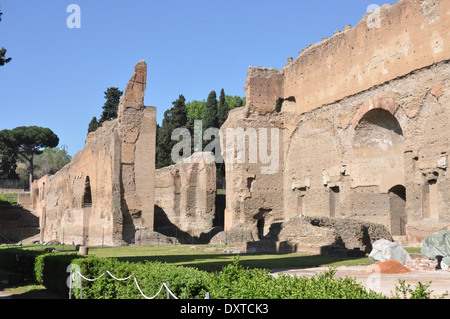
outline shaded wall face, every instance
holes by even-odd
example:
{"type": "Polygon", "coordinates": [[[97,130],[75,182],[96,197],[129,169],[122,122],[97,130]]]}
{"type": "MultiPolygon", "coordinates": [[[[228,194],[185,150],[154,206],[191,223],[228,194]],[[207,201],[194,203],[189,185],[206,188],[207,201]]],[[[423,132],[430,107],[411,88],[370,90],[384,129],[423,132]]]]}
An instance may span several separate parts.
{"type": "Polygon", "coordinates": [[[121,142],[120,169],[120,185],[122,220],[122,238],[127,243],[134,243],[136,240],[136,229],[153,229],[154,199],[155,150],[156,140],[156,108],[150,107],[145,107],[138,109],[131,107],[126,107],[122,106],[119,126],[121,142]]]}
{"type": "Polygon", "coordinates": [[[240,224],[256,233],[267,233],[271,224],[279,220],[283,214],[283,193],[282,188],[283,164],[283,148],[285,136],[285,131],[279,118],[270,116],[260,117],[251,115],[244,120],[242,120],[246,113],[251,111],[251,104],[236,110],[232,116],[229,115],[227,122],[221,128],[223,139],[222,151],[224,156],[226,171],[226,206],[224,219],[226,231],[240,224]]]}
{"type": "Polygon", "coordinates": [[[446,227],[449,223],[448,206],[450,195],[445,188],[450,181],[447,175],[446,163],[450,145],[446,137],[450,113],[448,107],[450,101],[447,93],[440,95],[435,93],[437,87],[443,87],[446,93],[450,84],[448,78],[450,67],[448,63],[441,63],[405,77],[324,107],[302,116],[302,122],[289,139],[284,170],[284,210],[289,217],[297,215],[349,217],[381,223],[389,227],[393,235],[407,235],[408,225],[421,228],[446,227]],[[395,102],[395,107],[388,107],[387,98],[395,102]]]}
{"type": "MultiPolygon", "coordinates": [[[[270,183],[274,193],[281,185],[283,206],[272,212],[271,219],[288,219],[298,215],[352,217],[382,223],[398,236],[430,224],[435,228],[446,227],[450,221],[448,211],[450,198],[445,189],[449,182],[446,171],[449,145],[445,132],[449,132],[448,89],[450,51],[447,44],[450,2],[429,0],[419,1],[405,0],[367,14],[355,28],[347,27],[333,36],[302,51],[295,61],[290,58],[282,70],[258,68],[250,68],[246,80],[247,108],[233,114],[224,126],[240,127],[255,124],[280,122],[286,134],[283,140],[282,183],[273,178],[270,183]],[[277,101],[281,104],[281,111],[276,109],[277,101]],[[399,188],[404,189],[404,196],[399,195],[399,188]]],[[[264,192],[246,189],[249,179],[255,179],[252,166],[231,164],[227,168],[227,205],[225,219],[230,227],[242,222],[249,223],[253,199],[264,203],[264,192]]]]}
{"type": "Polygon", "coordinates": [[[156,170],[155,181],[155,207],[154,230],[169,236],[180,236],[184,234],[197,237],[204,233],[209,232],[213,226],[213,222],[216,213],[215,208],[216,184],[216,166],[213,160],[213,156],[208,153],[196,153],[185,161],[162,169],[156,170]],[[197,160],[201,156],[198,154],[203,154],[208,161],[202,160],[197,160]]]}
{"type": "Polygon", "coordinates": [[[352,150],[352,165],[350,166],[352,177],[352,187],[379,185],[382,192],[397,184],[404,185],[404,139],[403,132],[396,118],[388,111],[381,109],[375,109],[366,113],[360,121],[355,131],[352,150]]]}
{"type": "MultiPolygon", "coordinates": [[[[118,140],[114,134],[102,134],[98,132],[98,136],[87,145],[84,150],[77,154],[72,161],[54,176],[49,177],[49,187],[45,197],[46,207],[45,217],[42,221],[41,232],[44,241],[56,240],[62,242],[80,244],[86,243],[90,245],[115,245],[114,223],[118,217],[113,215],[119,209],[114,204],[114,198],[118,196],[113,192],[114,170],[114,151],[118,146],[118,140]]],[[[107,127],[103,133],[112,132],[112,127],[107,127]]]]}

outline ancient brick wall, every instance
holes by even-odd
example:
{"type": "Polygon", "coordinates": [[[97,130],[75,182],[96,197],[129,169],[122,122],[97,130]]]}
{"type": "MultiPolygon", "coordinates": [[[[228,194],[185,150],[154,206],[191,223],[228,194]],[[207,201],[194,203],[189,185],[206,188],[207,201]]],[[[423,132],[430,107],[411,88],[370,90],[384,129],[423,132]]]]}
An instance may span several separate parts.
{"type": "Polygon", "coordinates": [[[379,25],[370,27],[367,19],[372,19],[374,12],[367,14],[355,28],[346,27],[344,31],[309,47],[300,53],[296,60],[290,59],[282,70],[258,68],[250,68],[246,82],[247,106],[230,113],[229,118],[222,128],[226,140],[226,129],[273,127],[279,128],[279,169],[272,174],[260,174],[261,163],[240,163],[232,159],[227,162],[227,185],[226,230],[247,222],[257,231],[264,232],[275,222],[287,222],[298,215],[340,218],[348,218],[379,223],[386,226],[394,236],[403,236],[411,243],[419,241],[430,231],[446,228],[450,225],[447,163],[450,145],[446,136],[449,131],[450,56],[448,27],[450,20],[450,5],[449,1],[423,0],[402,0],[392,6],[385,5],[378,11],[379,25]],[[280,110],[275,109],[277,102],[282,104],[280,110]]]}
{"type": "Polygon", "coordinates": [[[169,236],[181,239],[191,236],[199,238],[203,233],[207,233],[211,231],[213,227],[213,221],[216,216],[215,206],[216,186],[216,167],[213,153],[194,153],[192,156],[179,163],[155,171],[155,223],[154,230],[169,236]]]}
{"type": "Polygon", "coordinates": [[[136,228],[153,230],[155,153],[156,133],[156,108],[144,106],[143,102],[146,85],[147,64],[141,60],[137,65],[120,102],[117,120],[105,122],[97,131],[88,135],[84,149],[75,155],[71,162],[53,176],[48,176],[36,182],[32,194],[45,183],[45,195],[39,198],[33,197],[34,208],[40,212],[41,236],[42,241],[56,240],[60,242],[95,245],[118,245],[135,242],[136,228]]]}
{"type": "Polygon", "coordinates": [[[215,214],[216,168],[213,156],[209,153],[198,153],[178,164],[156,171],[155,166],[156,122],[156,108],[144,106],[144,95],[146,87],[147,65],[142,60],[136,66],[133,74],[119,103],[117,119],[105,122],[98,130],[88,135],[84,149],[75,155],[71,162],[53,176],[46,176],[33,184],[32,193],[33,209],[40,217],[41,240],[81,244],[115,246],[125,244],[144,244],[162,240],[170,240],[156,232],[160,231],[164,235],[190,238],[199,237],[212,231],[215,214]],[[179,233],[169,234],[164,232],[170,223],[170,231],[176,229],[179,233]]]}

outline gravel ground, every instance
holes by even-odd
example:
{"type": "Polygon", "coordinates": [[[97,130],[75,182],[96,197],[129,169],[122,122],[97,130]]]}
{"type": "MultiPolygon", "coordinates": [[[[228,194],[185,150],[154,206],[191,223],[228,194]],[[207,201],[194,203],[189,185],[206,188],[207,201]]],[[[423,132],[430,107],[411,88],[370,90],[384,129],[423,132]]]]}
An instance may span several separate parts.
{"type": "MultiPolygon", "coordinates": [[[[383,293],[386,297],[391,297],[399,280],[404,280],[406,284],[410,284],[413,289],[418,282],[425,284],[432,282],[429,289],[432,290],[432,297],[439,297],[447,291],[450,293],[450,271],[436,270],[438,271],[414,271],[410,273],[396,274],[368,273],[366,271],[368,266],[345,266],[341,267],[337,267],[337,271],[336,276],[343,277],[351,276],[356,278],[356,281],[364,286],[377,292],[383,293]]],[[[282,273],[294,275],[311,277],[318,273],[324,272],[330,268],[327,267],[319,267],[315,268],[291,269],[276,269],[272,271],[273,276],[277,276],[277,274],[282,273]]],[[[450,295],[445,298],[450,300],[450,295]]]]}
{"type": "Polygon", "coordinates": [[[5,290],[4,289],[1,285],[0,287],[0,300],[3,299],[11,299],[11,295],[5,290]]]}

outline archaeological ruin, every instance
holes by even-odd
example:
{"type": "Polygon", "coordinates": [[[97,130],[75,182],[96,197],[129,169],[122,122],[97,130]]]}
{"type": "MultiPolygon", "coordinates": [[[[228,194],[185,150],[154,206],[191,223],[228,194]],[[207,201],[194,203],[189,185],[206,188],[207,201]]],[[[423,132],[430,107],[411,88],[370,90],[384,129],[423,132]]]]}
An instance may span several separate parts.
{"type": "Polygon", "coordinates": [[[246,106],[232,110],[221,129],[222,153],[226,169],[226,205],[223,221],[217,223],[216,194],[216,170],[209,153],[202,153],[199,161],[188,161],[155,171],[156,109],[143,104],[147,73],[146,62],[139,62],[120,102],[119,117],[88,136],[85,147],[69,164],[56,174],[34,182],[32,189],[33,209],[40,218],[41,239],[111,246],[152,242],[158,236],[192,238],[214,243],[233,242],[233,234],[245,241],[246,250],[293,251],[317,251],[333,245],[366,251],[371,241],[382,237],[401,241],[410,245],[419,244],[432,231],[450,228],[450,178],[447,174],[450,124],[450,26],[450,2],[442,0],[401,0],[393,5],[387,5],[366,14],[355,27],[348,26],[300,52],[296,59],[290,57],[282,70],[250,66],[245,84],[246,106]]]}

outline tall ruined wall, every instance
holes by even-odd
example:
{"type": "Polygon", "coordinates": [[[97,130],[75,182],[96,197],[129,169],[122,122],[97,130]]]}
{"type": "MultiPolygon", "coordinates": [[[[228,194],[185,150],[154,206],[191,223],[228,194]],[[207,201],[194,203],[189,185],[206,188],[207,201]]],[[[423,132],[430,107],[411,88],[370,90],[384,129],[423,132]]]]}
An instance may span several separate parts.
{"type": "Polygon", "coordinates": [[[102,244],[109,245],[118,244],[122,238],[120,195],[120,173],[116,158],[120,149],[120,140],[116,131],[116,123],[109,122],[89,137],[89,141],[83,150],[74,156],[71,162],[53,176],[48,177],[46,185],[45,205],[46,207],[45,214],[41,214],[41,236],[43,241],[57,240],[63,242],[81,244],[85,241],[89,244],[102,244]]]}
{"type": "Polygon", "coordinates": [[[198,237],[203,233],[209,233],[213,227],[213,221],[215,217],[216,175],[216,168],[214,160],[214,155],[211,153],[194,153],[192,156],[177,164],[156,170],[155,175],[155,231],[162,233],[166,235],[180,238],[184,235],[198,237]]]}
{"type": "Polygon", "coordinates": [[[39,198],[38,208],[41,216],[41,236],[43,241],[55,240],[81,244],[85,242],[90,245],[117,245],[134,242],[136,229],[149,229],[153,232],[155,151],[156,137],[156,108],[144,106],[143,102],[146,85],[147,64],[141,60],[137,65],[120,102],[117,120],[105,122],[101,128],[88,135],[84,149],[75,155],[71,162],[53,176],[46,177],[45,181],[35,182],[39,185],[45,182],[45,196],[39,198]]]}
{"type": "Polygon", "coordinates": [[[144,106],[144,96],[146,88],[147,74],[147,64],[142,61],[136,65],[134,73],[128,84],[124,96],[119,103],[118,118],[119,133],[121,137],[121,156],[120,160],[121,180],[121,206],[123,217],[123,239],[128,243],[134,242],[136,229],[153,231],[154,209],[155,154],[156,136],[156,108],[144,106]]]}
{"type": "Polygon", "coordinates": [[[258,68],[250,68],[246,84],[246,95],[249,102],[263,114],[274,111],[277,99],[291,99],[296,101],[295,114],[297,115],[339,100],[413,71],[450,58],[450,53],[448,49],[450,2],[442,0],[401,0],[392,6],[386,5],[364,16],[358,25],[352,28],[346,26],[343,31],[336,31],[334,35],[301,51],[295,61],[290,59],[282,70],[258,68]]]}
{"type": "Polygon", "coordinates": [[[378,11],[367,14],[355,28],[347,27],[333,36],[302,51],[294,62],[291,58],[282,70],[250,67],[245,85],[247,105],[230,113],[228,120],[221,129],[227,143],[229,135],[226,130],[241,128],[276,127],[279,131],[278,148],[271,150],[279,152],[279,168],[272,174],[260,174],[261,162],[253,163],[248,159],[243,164],[231,157],[227,162],[227,203],[224,228],[230,229],[244,223],[266,235],[273,223],[286,222],[298,215],[357,219],[380,223],[388,227],[393,235],[407,236],[409,242],[419,241],[432,230],[446,228],[450,223],[448,208],[450,197],[446,167],[450,145],[445,137],[449,129],[449,70],[450,50],[448,46],[450,14],[450,2],[434,0],[402,0],[392,6],[385,5],[378,11]],[[282,108],[276,110],[277,101],[282,108]],[[374,17],[380,19],[373,24],[374,17]]]}
{"type": "Polygon", "coordinates": [[[406,225],[423,224],[440,228],[449,226],[448,202],[450,198],[447,186],[450,181],[447,176],[446,167],[447,155],[450,151],[450,144],[445,136],[449,130],[450,113],[448,107],[450,100],[447,94],[436,94],[436,87],[447,93],[450,88],[450,63],[444,62],[415,72],[407,77],[401,78],[302,115],[302,120],[290,139],[285,162],[284,189],[284,205],[286,217],[292,217],[301,214],[313,216],[357,218],[384,224],[396,235],[406,235],[406,225]],[[439,208],[433,216],[423,210],[430,200],[423,189],[433,180],[437,181],[436,204],[439,208]],[[402,187],[406,201],[397,201],[398,187],[402,187]],[[394,215],[402,210],[403,216],[394,215]]]}

